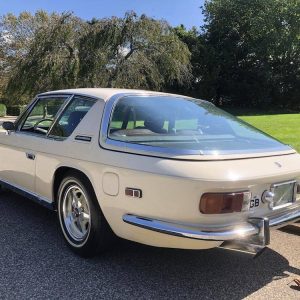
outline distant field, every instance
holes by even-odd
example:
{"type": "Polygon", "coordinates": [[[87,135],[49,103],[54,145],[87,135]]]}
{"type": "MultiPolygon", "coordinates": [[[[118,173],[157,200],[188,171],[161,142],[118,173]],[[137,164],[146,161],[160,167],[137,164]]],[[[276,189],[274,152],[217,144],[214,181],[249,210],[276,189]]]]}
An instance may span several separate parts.
{"type": "Polygon", "coordinates": [[[240,118],[261,130],[265,132],[283,142],[290,145],[295,148],[300,153],[300,114],[279,114],[277,115],[273,115],[251,116],[240,116],[240,118]]]}

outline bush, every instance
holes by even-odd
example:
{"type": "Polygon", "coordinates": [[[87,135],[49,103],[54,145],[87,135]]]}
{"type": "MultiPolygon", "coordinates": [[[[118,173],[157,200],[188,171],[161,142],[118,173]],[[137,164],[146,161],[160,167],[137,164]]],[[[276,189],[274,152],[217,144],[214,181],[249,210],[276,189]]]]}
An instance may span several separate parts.
{"type": "Polygon", "coordinates": [[[2,117],[6,116],[7,110],[5,105],[0,103],[0,117],[2,117]]]}
{"type": "Polygon", "coordinates": [[[7,114],[13,116],[19,116],[26,107],[26,105],[15,105],[11,106],[8,106],[7,109],[7,114]]]}

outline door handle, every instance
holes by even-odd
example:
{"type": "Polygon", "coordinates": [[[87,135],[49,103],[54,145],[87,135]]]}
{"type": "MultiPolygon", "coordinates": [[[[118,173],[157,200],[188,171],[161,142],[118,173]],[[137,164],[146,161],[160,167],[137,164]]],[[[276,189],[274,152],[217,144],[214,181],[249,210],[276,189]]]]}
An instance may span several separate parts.
{"type": "Polygon", "coordinates": [[[26,157],[29,159],[34,160],[35,159],[35,155],[31,153],[26,152],[26,157]]]}

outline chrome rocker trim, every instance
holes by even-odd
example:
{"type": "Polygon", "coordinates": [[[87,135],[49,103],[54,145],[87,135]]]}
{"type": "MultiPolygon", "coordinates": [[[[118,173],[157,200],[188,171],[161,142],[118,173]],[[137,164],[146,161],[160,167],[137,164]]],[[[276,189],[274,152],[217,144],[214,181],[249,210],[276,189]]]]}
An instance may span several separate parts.
{"type": "Polygon", "coordinates": [[[255,254],[260,253],[270,242],[270,227],[278,228],[300,220],[300,205],[290,207],[290,210],[279,213],[268,218],[250,218],[245,222],[237,225],[217,228],[201,227],[198,225],[186,225],[169,222],[129,214],[123,215],[123,222],[142,228],[169,235],[192,239],[214,241],[221,241],[224,243],[219,247],[228,249],[242,251],[255,254]]]}

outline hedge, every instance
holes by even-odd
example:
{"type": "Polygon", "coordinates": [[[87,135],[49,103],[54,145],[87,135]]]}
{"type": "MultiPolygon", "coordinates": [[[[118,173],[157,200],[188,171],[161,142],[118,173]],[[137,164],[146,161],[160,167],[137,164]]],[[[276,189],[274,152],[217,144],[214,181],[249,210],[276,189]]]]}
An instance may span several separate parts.
{"type": "Polygon", "coordinates": [[[13,116],[18,116],[22,113],[21,112],[27,107],[23,105],[16,105],[12,106],[8,106],[7,109],[7,114],[13,116]]]}
{"type": "Polygon", "coordinates": [[[5,117],[7,113],[7,109],[5,105],[0,103],[0,117],[5,117]]]}

